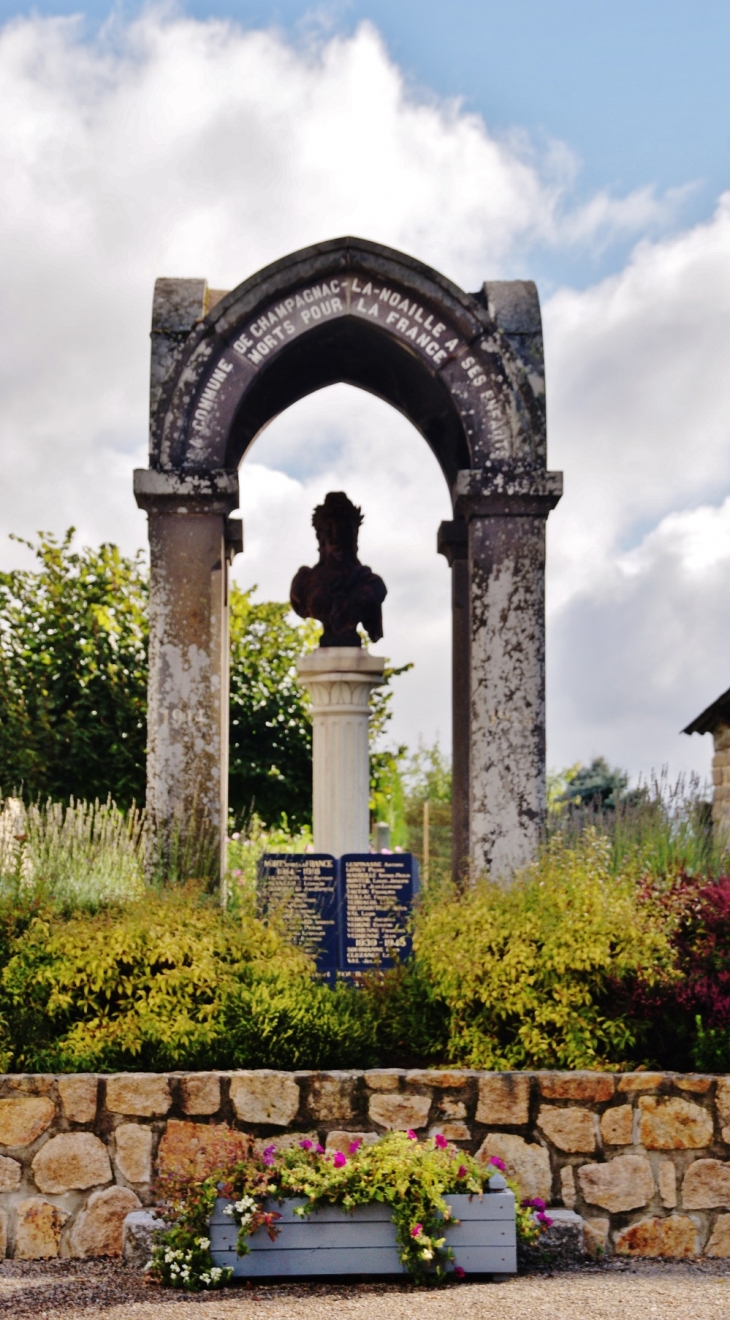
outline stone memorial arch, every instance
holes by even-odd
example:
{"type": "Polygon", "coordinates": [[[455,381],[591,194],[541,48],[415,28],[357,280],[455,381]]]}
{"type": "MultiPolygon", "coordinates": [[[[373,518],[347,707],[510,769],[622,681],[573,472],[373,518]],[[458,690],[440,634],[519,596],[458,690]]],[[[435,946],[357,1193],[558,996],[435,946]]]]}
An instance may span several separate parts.
{"type": "Polygon", "coordinates": [[[150,464],[133,478],[136,501],[148,513],[151,556],[148,807],[159,834],[198,813],[225,835],[227,808],[228,672],[227,581],[229,563],[242,546],[242,524],[229,516],[239,505],[238,466],[257,435],[278,413],[313,391],[341,381],[370,391],[400,410],[418,430],[439,462],[451,496],[454,517],[438,528],[438,548],[451,566],[453,623],[453,842],[455,870],[471,864],[501,877],[533,856],[545,813],[544,606],[545,531],[547,515],[562,495],[562,474],[546,471],[545,395],[540,308],[535,285],[523,281],[491,282],[472,295],[409,256],[357,238],[326,241],[281,259],[226,293],[208,289],[204,279],[160,279],[155,286],[152,332],[150,464]]]}

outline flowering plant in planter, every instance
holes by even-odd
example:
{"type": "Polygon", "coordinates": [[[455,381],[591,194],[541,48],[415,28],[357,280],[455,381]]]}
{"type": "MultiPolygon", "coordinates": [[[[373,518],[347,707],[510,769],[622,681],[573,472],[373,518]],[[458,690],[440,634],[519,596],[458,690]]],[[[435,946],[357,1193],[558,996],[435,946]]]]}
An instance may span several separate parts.
{"type": "MultiPolygon", "coordinates": [[[[371,1145],[354,1138],[347,1153],[328,1151],[308,1138],[280,1151],[273,1141],[260,1153],[190,1187],[180,1200],[176,1222],[156,1247],[150,1269],[153,1280],[189,1290],[216,1287],[228,1281],[220,1270],[214,1278],[210,1252],[197,1269],[192,1264],[183,1278],[178,1258],[168,1259],[172,1251],[187,1251],[197,1244],[199,1253],[207,1239],[207,1223],[217,1196],[229,1199],[227,1210],[238,1226],[237,1253],[244,1256],[249,1250],[248,1239],[261,1228],[276,1237],[278,1213],[263,1207],[290,1198],[305,1198],[295,1213],[305,1216],[328,1204],[350,1211],[359,1205],[382,1201],[390,1207],[400,1259],[415,1281],[443,1281],[454,1256],[444,1233],[453,1218],[445,1197],[455,1193],[482,1196],[491,1177],[505,1168],[498,1158],[484,1166],[439,1135],[421,1143],[414,1132],[390,1132],[371,1145]]],[[[522,1240],[533,1241],[542,1230],[531,1209],[516,1198],[517,1231],[522,1240]]],[[[458,1266],[452,1271],[456,1277],[464,1277],[458,1266]]]]}

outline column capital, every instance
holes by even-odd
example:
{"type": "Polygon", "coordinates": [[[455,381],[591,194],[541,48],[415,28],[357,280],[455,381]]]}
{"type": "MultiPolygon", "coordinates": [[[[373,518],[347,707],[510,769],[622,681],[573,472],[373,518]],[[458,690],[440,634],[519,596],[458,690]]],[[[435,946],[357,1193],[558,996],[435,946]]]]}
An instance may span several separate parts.
{"type": "Polygon", "coordinates": [[[460,517],[454,520],[442,521],[439,527],[437,535],[437,552],[447,558],[450,567],[452,567],[455,560],[462,560],[468,558],[468,524],[460,517]]]}
{"type": "Polygon", "coordinates": [[[166,513],[215,513],[226,514],[239,506],[239,489],[238,472],[225,469],[202,471],[184,471],[176,469],[160,470],[149,468],[134,470],[134,496],[139,507],[149,512],[166,513]]]}
{"type": "Polygon", "coordinates": [[[495,516],[546,516],[557,504],[563,494],[563,474],[521,464],[494,461],[479,469],[462,470],[458,473],[454,488],[454,509],[457,516],[468,522],[475,518],[495,516]]]}

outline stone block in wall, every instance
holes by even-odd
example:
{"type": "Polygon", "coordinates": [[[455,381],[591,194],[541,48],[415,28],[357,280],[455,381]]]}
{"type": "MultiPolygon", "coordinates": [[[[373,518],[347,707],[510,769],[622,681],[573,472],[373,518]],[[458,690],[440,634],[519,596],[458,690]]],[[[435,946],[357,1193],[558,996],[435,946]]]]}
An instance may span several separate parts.
{"type": "Polygon", "coordinates": [[[353,1142],[358,1140],[363,1144],[367,1145],[374,1144],[378,1139],[377,1134],[370,1132],[362,1132],[335,1130],[326,1135],[325,1148],[340,1153],[346,1156],[350,1155],[350,1147],[353,1142]]]}
{"type": "Polygon", "coordinates": [[[718,1216],[705,1249],[705,1255],[712,1257],[730,1257],[730,1214],[718,1216]]]}
{"type": "Polygon", "coordinates": [[[529,1110],[531,1083],[529,1075],[513,1073],[495,1073],[480,1077],[479,1082],[476,1121],[488,1125],[523,1125],[529,1121],[529,1110]]]}
{"type": "Polygon", "coordinates": [[[211,1073],[188,1074],[182,1078],[180,1083],[181,1101],[184,1112],[190,1115],[211,1115],[218,1112],[221,1102],[221,1083],[219,1074],[211,1073]]]}
{"type": "Polygon", "coordinates": [[[7,1255],[8,1243],[8,1216],[5,1210],[0,1209],[0,1260],[4,1260],[7,1255]]]}
{"type": "Polygon", "coordinates": [[[0,1192],[10,1191],[19,1186],[22,1174],[22,1165],[17,1161],[8,1157],[0,1156],[0,1192]]]}
{"type": "Polygon", "coordinates": [[[399,1069],[375,1069],[364,1072],[365,1085],[371,1090],[382,1092],[391,1092],[400,1090],[401,1079],[405,1077],[405,1070],[399,1069]]]}
{"type": "Polygon", "coordinates": [[[600,1129],[602,1138],[605,1144],[610,1145],[623,1146],[631,1144],[633,1131],[633,1107],[628,1104],[623,1104],[607,1109],[602,1115],[600,1121],[600,1129]]]}
{"type": "Polygon", "coordinates": [[[552,1106],[541,1106],[538,1116],[538,1126],[559,1150],[569,1153],[591,1153],[596,1149],[597,1139],[597,1118],[591,1111],[581,1108],[560,1108],[552,1106]]]}
{"type": "Polygon", "coordinates": [[[63,1227],[70,1216],[61,1208],[40,1197],[34,1197],[20,1201],[16,1207],[15,1258],[29,1260],[56,1257],[58,1253],[60,1238],[63,1227]]]}
{"type": "Polygon", "coordinates": [[[140,1200],[131,1189],[116,1186],[92,1193],[85,1208],[78,1216],[72,1230],[70,1242],[72,1255],[78,1257],[119,1256],[122,1252],[123,1225],[127,1215],[141,1206],[140,1200]]]}
{"type": "Polygon", "coordinates": [[[675,1165],[668,1159],[660,1161],[658,1179],[660,1196],[663,1206],[668,1209],[674,1209],[677,1204],[677,1175],[675,1165]]]}
{"type": "Polygon", "coordinates": [[[589,1163],[578,1168],[578,1179],[583,1197],[588,1204],[595,1205],[612,1213],[618,1213],[642,1207],[653,1197],[655,1190],[654,1180],[649,1162],[645,1157],[634,1155],[621,1155],[605,1163],[589,1163]]]}
{"type": "Polygon", "coordinates": [[[52,1100],[46,1096],[19,1096],[12,1098],[0,1099],[0,1145],[11,1147],[21,1147],[31,1144],[49,1127],[55,1116],[55,1106],[52,1100]]]}
{"type": "Polygon", "coordinates": [[[437,1108],[438,1114],[440,1119],[449,1120],[464,1120],[467,1116],[467,1107],[465,1103],[452,1097],[445,1096],[438,1101],[437,1108]]]}
{"type": "Polygon", "coordinates": [[[615,1080],[612,1075],[595,1073],[588,1071],[574,1072],[543,1072],[538,1075],[541,1094],[544,1098],[555,1100],[560,1099],[599,1103],[611,1099],[615,1090],[615,1080]]]}
{"type": "Polygon", "coordinates": [[[51,1137],[40,1149],[34,1157],[31,1168],[35,1182],[40,1191],[53,1195],[60,1195],[72,1190],[84,1190],[111,1181],[112,1173],[107,1148],[97,1136],[89,1132],[68,1132],[51,1137]]]}
{"type": "Polygon", "coordinates": [[[681,1215],[672,1215],[665,1218],[650,1217],[633,1224],[618,1234],[615,1241],[616,1253],[621,1254],[648,1257],[686,1258],[696,1255],[698,1251],[698,1235],[696,1225],[689,1217],[681,1215]]]}
{"type": "Polygon", "coordinates": [[[64,1115],[69,1121],[84,1124],[92,1123],[96,1117],[98,1096],[98,1077],[91,1075],[74,1075],[58,1078],[58,1089],[64,1115]]]}
{"type": "Polygon", "coordinates": [[[640,1115],[639,1132],[641,1144],[648,1149],[697,1149],[712,1145],[713,1127],[712,1115],[705,1109],[692,1102],[676,1097],[665,1098],[641,1096],[639,1100],[640,1115]]]}
{"type": "Polygon", "coordinates": [[[490,1156],[496,1156],[505,1163],[507,1175],[515,1180],[523,1197],[540,1197],[547,1202],[552,1199],[552,1178],[549,1152],[544,1147],[536,1143],[529,1143],[517,1135],[505,1133],[491,1133],[485,1139],[475,1157],[481,1162],[488,1163],[490,1156]]]}
{"type": "Polygon", "coordinates": [[[683,1180],[681,1191],[683,1207],[689,1209],[704,1209],[730,1206],[730,1164],[714,1159],[698,1159],[688,1166],[683,1180]]]}
{"type": "Polygon", "coordinates": [[[567,1209],[574,1209],[576,1198],[576,1189],[574,1171],[571,1165],[567,1165],[560,1169],[561,1198],[567,1209]]]}
{"type": "Polygon", "coordinates": [[[730,1124],[730,1077],[722,1077],[718,1080],[715,1098],[715,1103],[718,1115],[723,1124],[730,1124]]]}
{"type": "Polygon", "coordinates": [[[292,1073],[278,1072],[271,1070],[258,1070],[233,1074],[230,1084],[230,1095],[237,1116],[241,1121],[253,1124],[286,1127],[296,1119],[300,1103],[300,1091],[292,1073]]]}
{"type": "Polygon", "coordinates": [[[411,1069],[406,1074],[406,1081],[410,1084],[432,1086],[439,1088],[461,1088],[467,1085],[470,1079],[468,1071],[460,1070],[443,1070],[411,1069]]]}
{"type": "Polygon", "coordinates": [[[315,1074],[312,1078],[307,1099],[307,1112],[312,1119],[322,1122],[339,1121],[347,1121],[352,1118],[357,1106],[357,1078],[351,1074],[332,1072],[333,1073],[315,1074]]]}
{"type": "Polygon", "coordinates": [[[430,1127],[428,1135],[432,1137],[440,1134],[449,1141],[455,1142],[460,1141],[469,1141],[471,1138],[471,1132],[467,1124],[462,1121],[455,1120],[435,1124],[430,1127]]]}
{"type": "Polygon", "coordinates": [[[125,1217],[122,1234],[122,1254],[126,1264],[133,1268],[144,1269],[151,1259],[156,1240],[156,1234],[167,1227],[166,1222],[150,1210],[133,1210],[125,1217]]]}
{"type": "Polygon", "coordinates": [[[369,1104],[369,1118],[380,1126],[390,1130],[423,1129],[427,1124],[431,1106],[431,1098],[427,1096],[387,1093],[377,1093],[371,1096],[369,1104]]]}
{"type": "Polygon", "coordinates": [[[618,1092],[629,1093],[656,1090],[660,1088],[665,1080],[665,1073],[637,1072],[623,1075],[618,1080],[618,1092]]]}
{"type": "Polygon", "coordinates": [[[168,1078],[164,1075],[127,1073],[111,1076],[106,1079],[106,1108],[113,1113],[131,1116],[146,1117],[162,1117],[169,1111],[172,1100],[168,1078]]]}
{"type": "Polygon", "coordinates": [[[115,1165],[125,1180],[137,1184],[149,1183],[152,1175],[152,1132],[149,1127],[139,1124],[121,1124],[114,1131],[115,1155],[115,1165]]]}
{"type": "Polygon", "coordinates": [[[698,1094],[706,1094],[712,1086],[713,1078],[710,1076],[699,1074],[676,1075],[673,1079],[674,1084],[678,1089],[698,1094]]]}
{"type": "Polygon", "coordinates": [[[585,1218],[583,1222],[584,1236],[584,1248],[587,1255],[598,1259],[605,1254],[607,1250],[610,1221],[607,1217],[585,1218]]]}
{"type": "Polygon", "coordinates": [[[208,1125],[190,1121],[170,1119],[159,1145],[157,1157],[157,1167],[160,1175],[204,1178],[217,1169],[246,1158],[250,1151],[251,1143],[247,1134],[232,1129],[226,1124],[208,1125]]]}
{"type": "Polygon", "coordinates": [[[253,1153],[260,1156],[272,1144],[277,1151],[282,1152],[300,1145],[303,1140],[310,1140],[315,1147],[319,1142],[319,1137],[316,1130],[308,1131],[285,1132],[278,1134],[273,1138],[269,1136],[253,1139],[253,1153]]]}

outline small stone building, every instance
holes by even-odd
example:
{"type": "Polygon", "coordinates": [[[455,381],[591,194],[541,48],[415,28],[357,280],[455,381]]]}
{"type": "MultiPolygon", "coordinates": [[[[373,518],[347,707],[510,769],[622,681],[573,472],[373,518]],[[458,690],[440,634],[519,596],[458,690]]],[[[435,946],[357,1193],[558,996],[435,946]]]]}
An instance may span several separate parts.
{"type": "Polygon", "coordinates": [[[712,811],[715,828],[730,836],[730,688],[712,704],[684,729],[685,734],[700,733],[712,733],[714,742],[713,775],[714,790],[712,811]]]}

